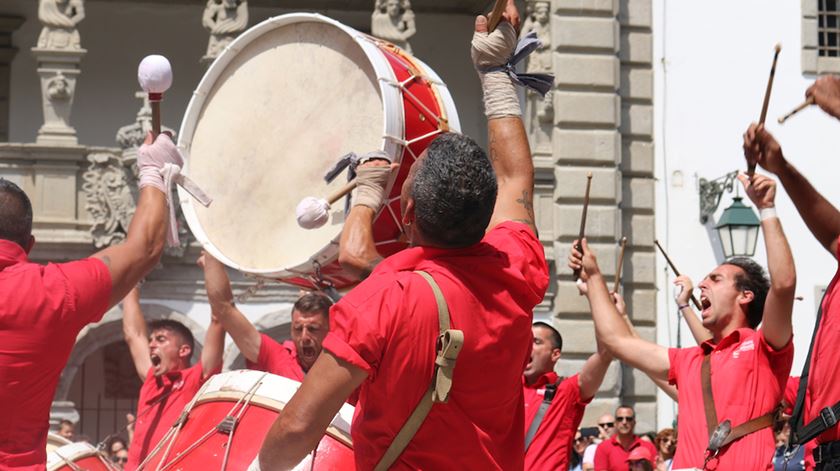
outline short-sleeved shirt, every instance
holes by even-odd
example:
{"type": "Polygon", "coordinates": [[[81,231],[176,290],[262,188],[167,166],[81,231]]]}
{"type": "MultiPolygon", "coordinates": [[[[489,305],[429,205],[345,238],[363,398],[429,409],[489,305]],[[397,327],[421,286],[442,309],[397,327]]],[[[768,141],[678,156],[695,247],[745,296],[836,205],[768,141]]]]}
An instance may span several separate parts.
{"type": "MultiPolygon", "coordinates": [[[[202,366],[200,362],[186,369],[167,373],[159,377],[155,377],[151,367],[141,388],[137,408],[134,436],[129,447],[129,459],[125,469],[129,471],[133,471],[154,448],[176,421],[182,412],[198,391],[206,379],[202,373],[202,366]]],[[[220,367],[207,376],[208,377],[220,371],[220,367]]]]}
{"type": "MultiPolygon", "coordinates": [[[[837,369],[840,364],[840,303],[840,266],[827,290],[821,306],[822,312],[820,323],[814,342],[807,388],[807,393],[803,411],[804,425],[819,416],[819,412],[826,407],[830,407],[840,401],[840,383],[837,379],[837,369]]],[[[823,443],[840,440],[840,422],[832,428],[824,432],[816,438],[816,443],[823,443]]],[[[838,260],[840,260],[840,243],[838,243],[838,260]]]]}
{"type": "Polygon", "coordinates": [[[34,469],[43,469],[46,461],[46,441],[49,425],[50,409],[60,375],[65,366],[80,330],[89,323],[100,320],[108,308],[111,286],[109,268],[100,260],[91,258],[67,263],[41,265],[29,262],[25,252],[18,244],[0,239],[0,425],[0,468],[30,466],[34,469]]]}
{"type": "MultiPolygon", "coordinates": [[[[717,344],[707,341],[696,347],[669,350],[670,367],[669,382],[677,386],[679,410],[678,430],[679,442],[673,464],[674,469],[702,467],[709,437],[706,422],[701,382],[701,365],[705,354],[711,352],[711,380],[718,421],[730,420],[733,428],[750,420],[772,412],[782,400],[793,359],[793,340],[777,351],[767,343],[762,332],[743,327],[731,333],[717,344]]],[[[772,469],[775,441],[771,426],[745,436],[723,448],[718,456],[717,469],[772,469]]]]}
{"type": "MultiPolygon", "coordinates": [[[[554,396],[525,454],[525,470],[568,470],[571,451],[575,435],[587,405],[592,398],[581,398],[578,374],[559,382],[554,396]]],[[[553,371],[540,376],[532,385],[528,385],[523,378],[523,391],[525,402],[525,432],[527,433],[545,397],[546,385],[558,383],[558,375],[553,371]]]]}
{"type": "Polygon", "coordinates": [[[600,443],[596,450],[594,463],[595,471],[629,471],[629,464],[627,460],[632,450],[641,447],[648,448],[651,457],[657,457],[657,451],[655,445],[649,441],[643,440],[639,436],[634,436],[634,440],[627,449],[623,447],[618,439],[618,435],[616,433],[613,437],[600,443]]]}
{"type": "Polygon", "coordinates": [[[281,344],[265,334],[261,334],[261,339],[259,352],[257,362],[252,362],[246,359],[246,367],[249,369],[264,371],[298,381],[303,381],[305,374],[297,359],[297,351],[293,341],[287,340],[281,344]]]}
{"type": "Polygon", "coordinates": [[[441,289],[450,309],[451,328],[464,331],[464,341],[454,372],[452,388],[447,404],[436,404],[392,469],[523,469],[524,457],[524,409],[521,376],[533,343],[532,310],[543,298],[548,282],[548,270],[542,245],[527,225],[506,221],[488,232],[479,244],[459,249],[412,247],[391,256],[378,265],[371,275],[331,308],[331,329],[323,343],[323,348],[367,373],[351,428],[357,469],[373,469],[431,383],[439,327],[437,309],[431,286],[413,270],[422,270],[431,274],[441,289]]]}

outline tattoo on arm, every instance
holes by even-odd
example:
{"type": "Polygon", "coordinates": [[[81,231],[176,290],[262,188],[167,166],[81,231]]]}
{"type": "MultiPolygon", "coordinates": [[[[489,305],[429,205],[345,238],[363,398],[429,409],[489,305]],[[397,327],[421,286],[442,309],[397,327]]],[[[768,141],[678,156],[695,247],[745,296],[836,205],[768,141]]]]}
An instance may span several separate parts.
{"type": "Polygon", "coordinates": [[[109,256],[105,255],[102,255],[100,259],[106,266],[106,267],[110,269],[111,267],[111,260],[109,256]]]}
{"type": "Polygon", "coordinates": [[[532,227],[537,237],[539,237],[538,230],[535,223],[535,217],[532,196],[529,191],[523,189],[522,193],[522,197],[517,199],[516,202],[524,207],[529,217],[530,218],[524,219],[514,219],[514,221],[521,222],[532,227]]]}
{"type": "Polygon", "coordinates": [[[492,165],[496,163],[498,159],[498,155],[496,137],[493,135],[491,135],[489,145],[489,154],[492,165]]]}

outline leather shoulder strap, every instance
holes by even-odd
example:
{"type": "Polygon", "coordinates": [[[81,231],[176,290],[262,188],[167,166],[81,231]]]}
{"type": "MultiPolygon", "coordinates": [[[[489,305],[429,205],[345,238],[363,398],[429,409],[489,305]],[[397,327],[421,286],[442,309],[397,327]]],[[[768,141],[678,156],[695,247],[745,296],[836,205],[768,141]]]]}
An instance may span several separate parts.
{"type": "Polygon", "coordinates": [[[422,271],[415,271],[427,281],[433,291],[437,306],[439,326],[439,334],[436,345],[437,355],[435,361],[435,371],[429,387],[414,410],[396,436],[375,468],[375,471],[386,471],[399,457],[421,426],[431,409],[434,403],[446,403],[448,399],[448,394],[451,388],[456,359],[463,345],[463,331],[450,329],[450,318],[448,306],[438,285],[430,274],[422,271]]]}
{"type": "Polygon", "coordinates": [[[718,420],[713,395],[711,380],[711,354],[705,354],[701,368],[701,384],[708,435],[711,438],[718,425],[718,420]]]}

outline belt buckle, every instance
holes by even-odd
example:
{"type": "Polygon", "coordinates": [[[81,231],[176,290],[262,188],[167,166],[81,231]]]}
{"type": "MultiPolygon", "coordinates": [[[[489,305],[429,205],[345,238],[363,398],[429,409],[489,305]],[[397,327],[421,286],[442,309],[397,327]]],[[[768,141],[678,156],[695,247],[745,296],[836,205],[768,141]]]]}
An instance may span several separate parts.
{"type": "Polygon", "coordinates": [[[826,427],[826,429],[834,427],[837,424],[838,420],[832,408],[830,407],[824,407],[820,412],[820,417],[826,427]]]}

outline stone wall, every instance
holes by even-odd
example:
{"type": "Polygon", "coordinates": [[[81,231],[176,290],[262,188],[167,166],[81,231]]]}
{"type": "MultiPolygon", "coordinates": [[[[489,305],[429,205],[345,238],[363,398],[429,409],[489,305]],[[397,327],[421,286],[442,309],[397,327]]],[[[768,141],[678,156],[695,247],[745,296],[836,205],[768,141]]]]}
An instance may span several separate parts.
{"type": "MultiPolygon", "coordinates": [[[[549,156],[543,156],[536,145],[537,206],[541,235],[552,263],[552,295],[544,304],[564,338],[564,354],[558,368],[563,375],[575,374],[595,348],[595,338],[587,300],[579,296],[566,261],[571,243],[578,235],[587,172],[593,173],[586,233],[591,245],[596,249],[605,275],[612,281],[621,236],[628,238],[622,284],[629,311],[641,336],[655,340],[654,197],[652,128],[653,116],[651,0],[553,0],[551,20],[552,59],[556,86],[552,93],[554,113],[549,156]]],[[[620,402],[636,405],[638,416],[638,431],[656,430],[656,388],[643,374],[614,362],[609,370],[598,395],[586,412],[584,424],[593,425],[598,415],[613,410],[620,402]]]]}

